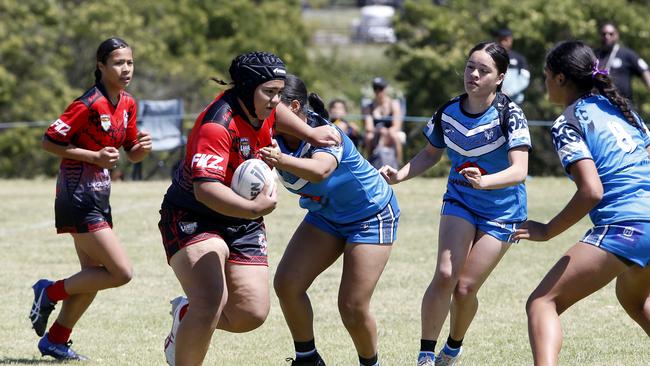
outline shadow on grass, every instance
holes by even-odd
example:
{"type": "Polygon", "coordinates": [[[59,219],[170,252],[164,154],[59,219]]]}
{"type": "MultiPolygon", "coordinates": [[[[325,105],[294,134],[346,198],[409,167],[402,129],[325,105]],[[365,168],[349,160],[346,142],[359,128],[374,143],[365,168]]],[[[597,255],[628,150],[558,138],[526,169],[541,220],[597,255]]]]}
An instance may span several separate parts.
{"type": "Polygon", "coordinates": [[[47,357],[49,358],[38,359],[32,358],[4,358],[0,359],[0,365],[12,365],[10,364],[19,365],[27,365],[44,364],[44,363],[51,364],[55,364],[53,363],[59,364],[66,363],[62,361],[47,357]]]}

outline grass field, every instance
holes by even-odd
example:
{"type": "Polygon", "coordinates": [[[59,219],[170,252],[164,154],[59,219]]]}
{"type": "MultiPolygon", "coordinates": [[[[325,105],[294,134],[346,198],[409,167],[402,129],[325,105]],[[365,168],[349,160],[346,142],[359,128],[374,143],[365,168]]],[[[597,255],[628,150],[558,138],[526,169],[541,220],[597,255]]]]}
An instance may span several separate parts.
{"type": "MultiPolygon", "coordinates": [[[[163,340],[170,328],[169,300],[180,293],[180,287],[166,263],[157,226],[159,204],[169,182],[118,182],[113,185],[112,201],[115,228],[134,264],[135,276],[129,285],[100,293],[73,333],[76,350],[92,358],[91,365],[164,365],[163,340]]],[[[71,239],[68,235],[56,235],[53,226],[54,180],[0,181],[0,248],[2,252],[0,280],[4,300],[0,318],[0,364],[49,365],[53,360],[40,357],[36,347],[37,339],[27,317],[33,296],[30,286],[41,277],[57,279],[70,275],[79,269],[71,239]]],[[[440,202],[446,181],[439,179],[416,179],[397,186],[396,191],[402,211],[398,240],[371,304],[379,326],[380,357],[383,366],[414,365],[420,337],[419,312],[421,297],[434,271],[440,202]]],[[[461,365],[531,365],[532,361],[527,335],[524,305],[528,295],[559,256],[585,232],[590,223],[585,220],[549,243],[524,242],[512,248],[481,290],[479,312],[466,337],[461,365]]],[[[565,339],[560,361],[561,365],[650,365],[650,345],[644,332],[628,318],[618,304],[611,284],[562,315],[565,339]]],[[[284,358],[293,355],[293,345],[276,299],[273,294],[271,312],[264,326],[247,334],[216,332],[205,365],[285,365],[284,358]]],[[[328,365],[357,365],[356,352],[337,314],[336,298],[340,269],[340,261],[318,278],[310,292],[315,311],[316,342],[328,365]]],[[[566,202],[574,190],[572,183],[564,178],[535,178],[528,182],[530,218],[548,220],[566,202]]],[[[272,273],[291,234],[303,215],[294,197],[282,189],[278,208],[268,218],[270,268],[272,273]]]]}

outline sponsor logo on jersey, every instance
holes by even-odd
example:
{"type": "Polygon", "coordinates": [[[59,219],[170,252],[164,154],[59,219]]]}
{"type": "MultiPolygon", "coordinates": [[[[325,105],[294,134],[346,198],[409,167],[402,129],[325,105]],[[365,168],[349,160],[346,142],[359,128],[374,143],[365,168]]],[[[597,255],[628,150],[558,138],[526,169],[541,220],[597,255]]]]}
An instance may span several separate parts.
{"type": "Polygon", "coordinates": [[[251,152],[250,144],[248,138],[241,138],[240,143],[240,151],[243,157],[246,159],[250,158],[251,152]]]}
{"type": "Polygon", "coordinates": [[[207,154],[203,154],[197,153],[192,157],[191,166],[192,168],[196,167],[197,168],[209,168],[219,170],[223,170],[224,168],[218,165],[220,163],[225,159],[217,155],[207,154]]]}
{"type": "Polygon", "coordinates": [[[54,130],[63,136],[67,136],[67,133],[71,130],[71,126],[67,124],[60,119],[57,119],[57,120],[53,122],[51,126],[54,127],[54,130]]]}
{"type": "Polygon", "coordinates": [[[123,117],[124,125],[125,129],[127,127],[129,115],[127,111],[126,110],[123,113],[123,117]]]}
{"type": "Polygon", "coordinates": [[[623,236],[628,238],[632,237],[634,233],[634,229],[630,227],[625,227],[623,232],[623,236]]]}
{"type": "Polygon", "coordinates": [[[179,222],[179,227],[183,233],[188,234],[192,234],[196,231],[198,226],[197,222],[181,222],[183,221],[179,222]]]}
{"type": "Polygon", "coordinates": [[[104,131],[108,131],[110,129],[111,125],[110,115],[106,114],[101,114],[100,116],[100,120],[101,126],[104,131]]]}

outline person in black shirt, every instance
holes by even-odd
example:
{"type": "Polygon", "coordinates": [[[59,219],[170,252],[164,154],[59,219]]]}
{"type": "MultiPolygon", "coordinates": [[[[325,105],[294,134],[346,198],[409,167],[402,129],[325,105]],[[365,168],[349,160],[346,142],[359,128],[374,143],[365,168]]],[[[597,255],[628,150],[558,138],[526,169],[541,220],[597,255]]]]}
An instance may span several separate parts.
{"type": "Polygon", "coordinates": [[[616,87],[622,96],[632,100],[632,91],[631,78],[633,74],[641,77],[650,92],[650,73],[648,65],[641,57],[632,50],[622,46],[619,42],[619,35],[618,30],[615,24],[611,22],[607,22],[602,25],[600,29],[601,41],[602,46],[594,51],[599,61],[600,68],[608,71],[616,87]]]}

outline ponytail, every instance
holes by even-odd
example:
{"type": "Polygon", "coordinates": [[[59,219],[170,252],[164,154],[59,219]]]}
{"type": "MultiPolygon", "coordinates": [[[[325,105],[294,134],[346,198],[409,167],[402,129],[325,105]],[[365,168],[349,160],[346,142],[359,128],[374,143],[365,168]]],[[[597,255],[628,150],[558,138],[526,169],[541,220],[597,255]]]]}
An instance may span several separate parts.
{"type": "Polygon", "coordinates": [[[609,101],[620,109],[629,124],[637,128],[641,128],[633,113],[631,104],[629,100],[621,95],[613,84],[610,77],[606,73],[598,72],[594,72],[593,79],[594,87],[598,90],[600,94],[606,97],[609,101]]]}
{"type": "Polygon", "coordinates": [[[329,114],[326,109],[323,101],[318,94],[317,94],[313,92],[309,94],[308,98],[308,102],[311,109],[323,118],[327,120],[329,120],[329,114]]]}

